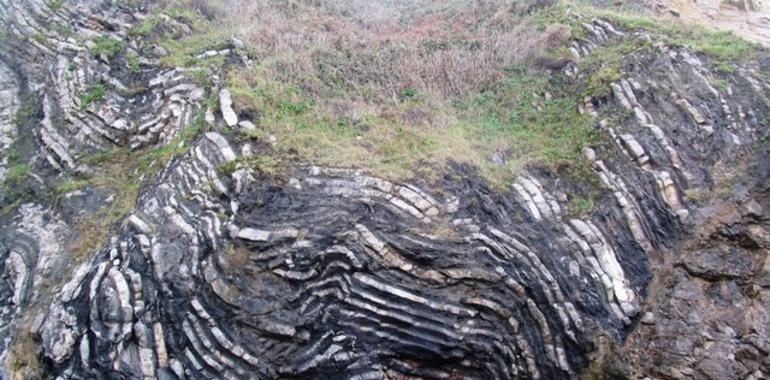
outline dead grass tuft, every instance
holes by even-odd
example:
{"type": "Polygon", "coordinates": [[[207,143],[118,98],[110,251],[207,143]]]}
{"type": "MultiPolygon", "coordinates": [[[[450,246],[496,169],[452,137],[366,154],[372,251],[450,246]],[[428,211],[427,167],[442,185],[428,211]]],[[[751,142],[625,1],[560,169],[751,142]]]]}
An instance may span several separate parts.
{"type": "Polygon", "coordinates": [[[426,1],[337,1],[295,2],[196,0],[195,7],[205,14],[216,15],[217,22],[245,41],[265,65],[272,68],[282,81],[299,84],[304,89],[310,89],[319,96],[344,90],[351,97],[366,97],[359,89],[373,91],[377,96],[395,99],[407,88],[417,88],[447,96],[462,96],[492,86],[504,77],[506,68],[533,58],[546,46],[554,47],[560,42],[565,43],[563,28],[556,33],[539,31],[532,25],[511,16],[512,3],[505,1],[472,2],[455,0],[442,4],[426,1]]]}
{"type": "Polygon", "coordinates": [[[227,264],[231,269],[241,271],[245,268],[252,263],[250,258],[253,253],[243,246],[229,246],[225,251],[222,257],[227,264]]]}
{"type": "Polygon", "coordinates": [[[19,331],[19,335],[15,338],[10,347],[5,361],[6,367],[9,370],[10,380],[38,380],[46,378],[44,366],[40,358],[41,350],[41,343],[39,337],[32,334],[26,328],[19,331]]]}

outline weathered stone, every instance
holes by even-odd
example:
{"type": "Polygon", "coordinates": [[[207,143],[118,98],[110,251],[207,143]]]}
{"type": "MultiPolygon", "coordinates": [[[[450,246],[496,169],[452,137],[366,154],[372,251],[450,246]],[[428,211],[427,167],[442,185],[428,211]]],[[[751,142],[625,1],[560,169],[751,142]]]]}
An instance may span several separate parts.
{"type": "Polygon", "coordinates": [[[243,228],[238,232],[237,237],[239,238],[257,242],[265,242],[269,240],[270,236],[270,232],[268,231],[261,230],[250,228],[243,228]]]}
{"type": "Polygon", "coordinates": [[[238,123],[238,117],[232,107],[232,100],[230,92],[225,89],[221,91],[219,96],[220,108],[222,115],[227,126],[232,127],[236,126],[238,123]]]}
{"type": "Polygon", "coordinates": [[[250,121],[245,120],[239,122],[238,125],[240,129],[247,132],[251,132],[256,131],[257,127],[250,121]]]}

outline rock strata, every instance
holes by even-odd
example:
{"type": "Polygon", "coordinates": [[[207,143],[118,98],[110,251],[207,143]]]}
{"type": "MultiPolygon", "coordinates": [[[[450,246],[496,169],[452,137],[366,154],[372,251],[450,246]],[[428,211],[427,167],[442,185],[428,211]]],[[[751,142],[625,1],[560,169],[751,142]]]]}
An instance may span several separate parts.
{"type": "MultiPolygon", "coordinates": [[[[361,170],[298,163],[287,168],[280,178],[269,177],[245,164],[257,148],[232,134],[234,125],[251,132],[259,127],[234,110],[232,96],[209,68],[170,68],[159,61],[165,50],[130,30],[148,16],[141,8],[97,0],[69,1],[58,9],[40,0],[17,2],[0,0],[0,19],[11,33],[0,45],[0,152],[7,151],[18,134],[32,132],[32,177],[54,177],[94,171],[84,157],[117,149],[137,152],[174,146],[179,152],[159,172],[144,176],[136,201],[103,242],[82,257],[72,257],[72,246],[84,235],[67,227],[72,215],[93,214],[115,202],[115,194],[101,194],[98,186],[66,193],[62,201],[26,200],[2,223],[0,331],[3,356],[11,354],[23,331],[38,340],[43,371],[55,378],[190,379],[294,378],[397,379],[406,378],[575,379],[588,369],[610,365],[597,358],[608,345],[623,358],[619,377],[761,379],[770,374],[768,251],[770,244],[766,128],[768,86],[754,65],[739,63],[726,79],[734,91],[715,85],[720,74],[709,60],[687,48],[656,42],[646,51],[628,55],[621,75],[604,98],[581,98],[583,110],[599,117],[597,129],[607,143],[584,149],[600,193],[594,213],[572,212],[569,191],[577,182],[539,168],[528,168],[504,192],[490,188],[471,168],[457,164],[435,181],[388,181],[361,170]],[[113,38],[124,43],[120,55],[134,53],[144,58],[138,74],[120,66],[122,61],[88,50],[50,24],[67,23],[76,35],[113,38]],[[38,100],[29,132],[17,131],[11,116],[20,105],[21,93],[38,100]],[[101,102],[87,102],[84,96],[98,85],[109,87],[101,102]],[[206,125],[191,141],[178,142],[188,127],[206,125]],[[197,69],[214,78],[206,87],[195,80],[197,69]],[[731,177],[737,162],[758,163],[731,177]]],[[[651,35],[623,30],[602,19],[580,19],[587,38],[573,40],[569,49],[577,59],[622,39],[649,41],[651,35]]],[[[244,64],[241,42],[198,54],[200,60],[223,54],[230,64],[244,64]]],[[[563,72],[577,82],[584,77],[572,63],[563,72]]],[[[188,26],[168,16],[169,25],[182,33],[188,26]]],[[[13,368],[5,361],[0,377],[11,377],[13,368]]]]}

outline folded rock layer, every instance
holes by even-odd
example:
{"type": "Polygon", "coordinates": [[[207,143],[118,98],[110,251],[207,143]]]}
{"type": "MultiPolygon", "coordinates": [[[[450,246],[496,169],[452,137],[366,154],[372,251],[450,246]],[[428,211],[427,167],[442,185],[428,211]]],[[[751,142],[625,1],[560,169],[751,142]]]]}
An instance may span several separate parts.
{"type": "MultiPolygon", "coordinates": [[[[624,37],[653,43],[646,53],[629,54],[621,79],[611,83],[611,95],[603,100],[585,99],[584,112],[615,112],[626,116],[604,120],[597,128],[609,143],[584,150],[603,193],[595,212],[579,218],[568,212],[570,179],[536,168],[527,169],[505,192],[491,189],[469,166],[453,165],[446,176],[430,183],[416,179],[407,183],[391,182],[360,170],[296,164],[279,180],[242,167],[227,172],[220,169],[251,156],[255,143],[234,138],[225,127],[252,122],[233,111],[231,95],[212,71],[213,87],[196,84],[194,70],[162,66],[159,49],[129,30],[148,15],[139,8],[94,0],[68,1],[60,9],[38,0],[20,2],[0,0],[0,17],[9,31],[0,44],[0,152],[8,152],[14,139],[33,142],[29,155],[40,177],[90,170],[83,157],[117,148],[136,151],[165,146],[205,112],[206,130],[157,174],[145,179],[137,200],[107,240],[85,258],[70,257],[70,243],[81,236],[69,226],[74,215],[93,213],[111,200],[97,188],[73,191],[54,203],[27,201],[3,221],[0,333],[5,356],[27,331],[39,341],[45,372],[57,378],[398,379],[405,378],[576,379],[589,368],[605,376],[617,372],[629,377],[700,378],[764,378],[770,372],[768,330],[768,197],[766,68],[737,62],[726,88],[716,85],[717,72],[706,58],[685,47],[668,46],[643,32],[624,31],[603,19],[584,19],[586,38],[573,40],[570,50],[577,60],[624,37]],[[48,25],[65,22],[75,34],[126,41],[126,49],[141,56],[143,70],[133,74],[48,25]],[[23,130],[12,120],[24,98],[39,100],[23,130]],[[721,187],[735,190],[718,202],[697,202],[689,195],[721,187]],[[112,89],[98,105],[82,97],[96,81],[112,89]],[[738,184],[738,169],[754,176],[738,184]],[[207,98],[222,102],[218,110],[203,102],[207,98]]],[[[224,55],[236,65],[248,60],[236,43],[202,55],[224,55]]],[[[576,81],[582,77],[575,64],[563,70],[576,81]]],[[[12,377],[14,369],[6,363],[1,376],[12,377]]],[[[186,26],[169,17],[168,22],[183,31],[186,26]]]]}

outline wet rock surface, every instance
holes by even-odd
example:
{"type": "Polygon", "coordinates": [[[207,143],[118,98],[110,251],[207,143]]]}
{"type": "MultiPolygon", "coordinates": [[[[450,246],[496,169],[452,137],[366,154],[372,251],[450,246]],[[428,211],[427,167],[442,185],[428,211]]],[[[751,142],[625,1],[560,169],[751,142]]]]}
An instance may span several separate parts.
{"type": "MultiPolygon", "coordinates": [[[[76,215],[97,215],[115,196],[97,186],[70,192],[57,202],[27,201],[2,222],[0,326],[4,357],[12,351],[12,344],[28,334],[38,340],[45,373],[58,378],[282,378],[398,379],[403,378],[555,379],[579,377],[598,365],[603,376],[667,378],[761,379],[770,374],[768,321],[770,175],[767,171],[767,85],[757,67],[737,63],[726,90],[713,84],[717,75],[709,61],[688,49],[655,43],[644,53],[629,54],[622,76],[605,99],[586,99],[584,112],[625,114],[624,119],[604,119],[597,128],[609,142],[584,151],[604,194],[595,213],[578,217],[568,213],[568,180],[536,167],[523,172],[507,193],[491,189],[471,168],[456,164],[447,175],[432,182],[395,183],[358,170],[296,164],[277,179],[237,164],[260,144],[235,138],[227,127],[258,128],[233,110],[231,95],[214,77],[212,89],[196,84],[191,69],[167,68],[157,61],[162,51],[128,30],[147,16],[142,9],[96,1],[72,1],[55,10],[41,1],[0,2],[0,15],[12,33],[2,42],[0,151],[6,150],[17,131],[9,117],[24,94],[38,100],[28,134],[35,147],[29,154],[33,173],[41,178],[92,170],[82,157],[116,148],[139,150],[167,145],[201,113],[208,127],[157,174],[145,178],[137,200],[100,246],[79,259],[67,247],[83,233],[67,228],[76,215]],[[118,59],[96,55],[44,24],[64,21],[82,35],[112,36],[146,59],[139,74],[122,69],[118,59]],[[103,102],[86,104],[81,96],[97,82],[124,91],[109,91],[103,102]],[[219,108],[208,109],[204,99],[214,99],[219,108]],[[720,192],[718,199],[693,196],[720,192]],[[23,38],[40,32],[47,38],[23,38]]],[[[573,41],[570,52],[578,59],[619,38],[651,39],[642,32],[622,31],[604,20],[585,19],[586,38],[573,41]]],[[[234,45],[221,51],[237,64],[243,58],[234,45]]],[[[568,65],[563,72],[578,82],[583,77],[575,65],[568,65]]],[[[13,366],[6,361],[1,377],[13,377],[13,366]]]]}

